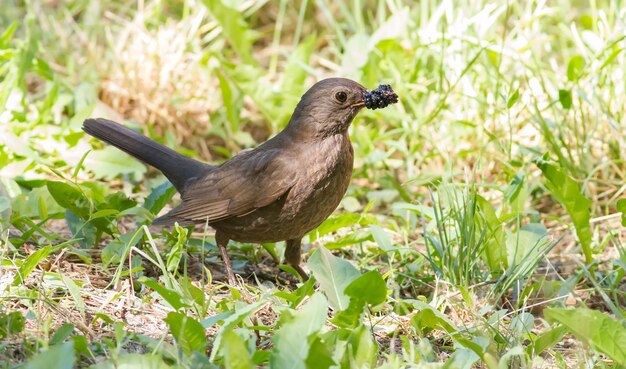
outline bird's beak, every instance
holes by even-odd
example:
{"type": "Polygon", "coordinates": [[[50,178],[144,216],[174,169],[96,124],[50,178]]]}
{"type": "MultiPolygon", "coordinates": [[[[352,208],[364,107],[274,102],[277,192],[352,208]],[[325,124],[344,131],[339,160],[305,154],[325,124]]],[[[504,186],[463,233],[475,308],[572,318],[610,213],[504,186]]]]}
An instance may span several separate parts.
{"type": "Polygon", "coordinates": [[[349,106],[353,107],[356,107],[361,108],[365,106],[365,102],[361,100],[361,101],[358,102],[351,105],[349,106]]]}

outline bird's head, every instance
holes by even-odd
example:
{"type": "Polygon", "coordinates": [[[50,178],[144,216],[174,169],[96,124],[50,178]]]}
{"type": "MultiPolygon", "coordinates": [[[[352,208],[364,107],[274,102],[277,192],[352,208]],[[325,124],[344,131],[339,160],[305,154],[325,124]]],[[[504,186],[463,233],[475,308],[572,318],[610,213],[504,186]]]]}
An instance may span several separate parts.
{"type": "Polygon", "coordinates": [[[318,139],[345,132],[358,112],[365,106],[364,95],[367,91],[363,86],[356,82],[345,78],[330,78],[319,81],[303,95],[294,112],[288,125],[287,129],[297,131],[298,135],[308,139],[318,139]]]}

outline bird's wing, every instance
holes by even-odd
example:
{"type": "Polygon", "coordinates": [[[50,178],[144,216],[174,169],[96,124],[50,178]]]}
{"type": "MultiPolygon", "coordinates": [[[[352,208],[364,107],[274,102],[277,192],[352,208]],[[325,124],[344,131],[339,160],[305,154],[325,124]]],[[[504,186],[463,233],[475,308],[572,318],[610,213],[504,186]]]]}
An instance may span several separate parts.
{"type": "Polygon", "coordinates": [[[154,222],[158,224],[172,223],[176,221],[183,224],[219,221],[227,218],[246,214],[256,209],[269,205],[288,192],[295,182],[294,171],[296,165],[295,161],[280,155],[280,150],[276,149],[269,150],[255,150],[239,154],[221,166],[210,172],[206,176],[191,184],[186,188],[182,197],[183,203],[154,222]]]}

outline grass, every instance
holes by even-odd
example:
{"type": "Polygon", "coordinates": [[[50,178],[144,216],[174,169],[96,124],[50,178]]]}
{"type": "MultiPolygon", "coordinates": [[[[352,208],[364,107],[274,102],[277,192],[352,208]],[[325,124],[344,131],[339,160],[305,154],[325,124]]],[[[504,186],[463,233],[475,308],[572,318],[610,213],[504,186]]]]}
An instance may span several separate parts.
{"type": "Polygon", "coordinates": [[[626,301],[625,210],[626,172],[624,124],[625,10],[619,1],[580,2],[388,1],[147,1],[143,2],[70,0],[66,2],[8,1],[0,15],[0,314],[0,368],[101,367],[352,368],[523,368],[626,367],[624,316],[626,301]],[[162,175],[84,135],[79,128],[85,117],[102,116],[121,121],[182,152],[216,163],[269,138],[284,126],[300,96],[314,81],[329,76],[353,78],[370,88],[389,82],[401,99],[390,109],[362,112],[350,130],[356,161],[352,183],[336,214],[305,238],[307,266],[314,278],[302,284],[280,265],[284,244],[232,244],[229,251],[242,282],[235,288],[228,286],[211,231],[176,228],[158,233],[146,226],[165,207],[177,201],[162,175]]]}

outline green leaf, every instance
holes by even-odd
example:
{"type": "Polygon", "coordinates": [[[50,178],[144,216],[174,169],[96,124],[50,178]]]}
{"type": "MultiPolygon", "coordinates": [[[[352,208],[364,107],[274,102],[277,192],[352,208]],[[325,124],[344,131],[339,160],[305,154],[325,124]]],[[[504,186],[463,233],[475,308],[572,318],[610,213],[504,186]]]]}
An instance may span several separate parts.
{"type": "Polygon", "coordinates": [[[347,350],[342,361],[342,367],[347,368],[374,368],[378,350],[378,346],[373,339],[370,330],[364,325],[362,325],[351,331],[347,341],[350,350],[347,350]]]}
{"type": "Polygon", "coordinates": [[[511,233],[506,239],[506,247],[508,258],[507,262],[510,268],[517,266],[525,262],[534,261],[537,257],[545,248],[549,241],[546,237],[547,235],[547,230],[543,225],[536,223],[531,223],[521,228],[519,231],[511,233]]]}
{"type": "Polygon", "coordinates": [[[381,304],[386,301],[387,292],[386,285],[381,275],[378,271],[370,271],[357,278],[346,287],[344,293],[350,297],[350,300],[348,308],[338,313],[331,321],[338,326],[356,328],[360,323],[360,317],[364,310],[366,304],[377,305],[381,304]]]}
{"type": "Polygon", "coordinates": [[[0,50],[9,48],[10,46],[10,41],[14,33],[18,26],[19,26],[20,22],[16,21],[15,21],[9,25],[0,36],[0,50]]]}
{"type": "Polygon", "coordinates": [[[73,347],[73,342],[69,342],[67,343],[50,347],[48,350],[41,352],[33,356],[28,362],[25,367],[27,369],[70,369],[74,368],[75,358],[73,347]]]}
{"type": "Polygon", "coordinates": [[[207,344],[207,340],[203,326],[198,321],[179,312],[169,312],[167,316],[164,320],[168,325],[171,332],[177,342],[185,353],[190,354],[195,351],[199,353],[204,354],[207,344]]]}
{"type": "Polygon", "coordinates": [[[143,207],[148,210],[153,214],[156,215],[160,212],[176,193],[176,190],[173,185],[169,182],[165,182],[153,189],[151,193],[146,197],[143,207]]]}
{"type": "Polygon", "coordinates": [[[534,357],[539,355],[547,349],[552,347],[560,341],[567,331],[567,328],[564,326],[557,326],[541,333],[526,349],[527,355],[530,357],[534,357]]]}
{"type": "Polygon", "coordinates": [[[457,330],[449,320],[438,311],[436,311],[431,308],[426,308],[416,313],[411,320],[412,326],[419,332],[426,334],[434,329],[439,329],[451,334],[457,332],[457,330]]]}
{"type": "Polygon", "coordinates": [[[567,77],[569,81],[574,81],[580,78],[582,72],[585,65],[585,59],[580,55],[574,55],[570,60],[568,64],[567,71],[567,77]]]}
{"type": "Polygon", "coordinates": [[[242,60],[248,65],[257,64],[252,55],[252,44],[256,35],[247,24],[242,14],[239,10],[229,7],[221,0],[203,0],[203,4],[219,24],[222,28],[222,33],[232,46],[242,60]]]}
{"type": "Polygon", "coordinates": [[[76,309],[80,312],[80,314],[84,315],[86,308],[84,301],[80,293],[80,288],[73,279],[65,275],[61,275],[61,279],[68,290],[74,301],[76,309]]]}
{"type": "Polygon", "coordinates": [[[559,89],[559,100],[561,104],[564,109],[570,109],[572,105],[573,100],[572,99],[572,94],[570,90],[567,90],[559,89]]]}
{"type": "Polygon", "coordinates": [[[235,85],[246,95],[251,99],[261,112],[269,123],[274,125],[267,126],[271,129],[275,129],[278,124],[282,114],[280,110],[288,109],[290,113],[293,107],[282,107],[277,104],[277,98],[278,94],[274,91],[272,84],[266,79],[263,71],[259,68],[253,65],[247,64],[237,64],[234,68],[227,70],[228,76],[235,85]]]}
{"type": "Polygon", "coordinates": [[[90,219],[94,219],[110,217],[110,216],[115,215],[120,213],[118,210],[114,209],[104,209],[95,212],[91,214],[90,219]]]}
{"type": "Polygon", "coordinates": [[[63,343],[66,339],[70,337],[74,331],[74,325],[70,323],[67,323],[62,325],[62,326],[58,328],[48,343],[52,346],[63,343]]]}
{"type": "Polygon", "coordinates": [[[386,301],[387,293],[386,284],[379,271],[374,270],[366,273],[357,278],[348,285],[345,290],[345,294],[356,299],[362,299],[367,303],[375,306],[381,304],[386,301]]]}
{"type": "Polygon", "coordinates": [[[333,358],[331,348],[326,344],[322,341],[320,337],[316,335],[311,343],[309,347],[308,355],[305,361],[306,367],[308,369],[328,369],[336,364],[333,358]]]}
{"type": "Polygon", "coordinates": [[[226,111],[226,117],[229,124],[230,131],[229,134],[234,134],[234,132],[240,132],[240,120],[241,110],[243,106],[243,97],[239,90],[234,85],[225,75],[222,70],[216,70],[216,75],[219,81],[221,93],[223,101],[223,105],[226,111]]]}
{"type": "Polygon", "coordinates": [[[95,150],[89,155],[85,161],[85,167],[93,172],[98,178],[109,179],[113,179],[118,176],[124,174],[134,175],[135,179],[140,179],[146,171],[146,166],[139,161],[133,158],[129,155],[111,146],[108,146],[101,150],[95,150]]]}
{"type": "MultiPolygon", "coordinates": [[[[300,98],[305,91],[306,79],[309,73],[310,61],[315,45],[316,35],[310,35],[304,41],[300,42],[296,49],[291,52],[283,71],[283,81],[280,90],[282,94],[282,105],[287,106],[296,106],[300,98]]],[[[290,120],[291,111],[283,109],[277,125],[281,127],[290,120]]]]}
{"type": "Polygon", "coordinates": [[[135,200],[128,198],[124,192],[119,191],[110,195],[105,198],[105,203],[99,206],[106,209],[113,209],[121,212],[130,208],[134,207],[137,203],[135,200]]]}
{"type": "Polygon", "coordinates": [[[616,206],[617,211],[622,213],[621,218],[621,222],[622,226],[626,227],[626,199],[621,199],[617,201],[616,206]]]}
{"type": "Polygon", "coordinates": [[[36,251],[32,254],[23,262],[14,278],[13,283],[14,286],[19,284],[23,282],[28,275],[35,269],[35,267],[51,253],[60,248],[65,247],[63,243],[62,245],[52,246],[45,246],[36,251]]]}
{"type": "Polygon", "coordinates": [[[359,276],[359,271],[351,264],[347,261],[336,257],[330,253],[327,249],[321,246],[310,257],[307,264],[312,273],[329,300],[331,307],[335,310],[343,310],[347,308],[349,303],[349,297],[344,292],[345,288],[354,280],[359,276]]]}
{"type": "MultiPolygon", "coordinates": [[[[94,245],[97,237],[96,233],[98,232],[97,228],[91,223],[79,217],[74,213],[68,209],[65,217],[69,228],[72,233],[73,237],[77,240],[78,244],[83,248],[87,248],[94,245]]],[[[109,224],[105,221],[104,225],[109,224]]]]}
{"type": "Polygon", "coordinates": [[[21,333],[24,329],[25,317],[18,311],[14,311],[8,314],[0,313],[0,339],[3,339],[15,334],[21,333]]]}
{"type": "Polygon", "coordinates": [[[223,333],[222,345],[221,348],[226,369],[253,369],[254,366],[244,340],[233,330],[228,330],[223,333]]]}
{"type": "Polygon", "coordinates": [[[476,217],[475,220],[479,223],[479,228],[483,228],[486,230],[485,235],[485,245],[483,253],[483,257],[486,261],[491,272],[498,275],[502,270],[502,268],[507,266],[507,249],[503,247],[506,234],[502,226],[502,222],[498,218],[494,209],[490,202],[481,196],[476,195],[476,201],[482,213],[483,217],[476,217]]]}
{"type": "MultiPolygon", "coordinates": [[[[316,292],[307,303],[286,322],[281,326],[272,339],[274,346],[271,353],[270,364],[270,369],[305,369],[310,346],[309,341],[309,337],[318,332],[324,325],[326,321],[328,303],[324,296],[316,292]]],[[[287,310],[282,314],[285,314],[292,311],[287,310]]]]}
{"type": "MultiPolygon", "coordinates": [[[[252,304],[246,304],[224,319],[223,325],[216,335],[215,338],[210,358],[212,362],[216,359],[218,352],[221,352],[221,347],[224,333],[229,330],[233,330],[235,326],[239,324],[250,314],[264,304],[264,301],[258,301],[252,304]]],[[[208,326],[207,324],[213,323],[215,319],[208,318],[202,322],[204,326],[208,326]]]]}
{"type": "Polygon", "coordinates": [[[507,102],[507,108],[509,109],[516,103],[519,98],[519,89],[516,89],[512,95],[509,98],[507,102]]]}
{"type": "Polygon", "coordinates": [[[584,308],[570,309],[562,309],[553,308],[544,310],[544,315],[547,320],[551,322],[558,322],[562,324],[580,340],[591,344],[594,348],[608,356],[621,365],[626,365],[626,329],[623,325],[609,317],[608,315],[599,311],[584,308]]]}
{"type": "Polygon", "coordinates": [[[577,236],[584,252],[585,262],[589,264],[594,261],[591,248],[592,234],[590,222],[591,215],[590,212],[591,201],[582,194],[579,184],[567,175],[554,164],[543,159],[538,159],[534,162],[541,170],[543,174],[548,180],[546,186],[556,200],[563,205],[570,216],[575,227],[577,236]]]}
{"type": "Polygon", "coordinates": [[[187,229],[180,226],[176,224],[173,231],[171,233],[171,237],[174,242],[172,243],[168,243],[170,247],[167,253],[166,267],[169,272],[173,272],[178,269],[180,262],[182,258],[184,247],[187,241],[187,229]]]}
{"type": "Polygon", "coordinates": [[[182,296],[175,291],[168,289],[157,282],[144,276],[143,276],[138,279],[138,282],[143,284],[157,293],[171,306],[176,310],[178,310],[184,307],[188,307],[189,306],[182,301],[182,296]]]}
{"type": "Polygon", "coordinates": [[[59,205],[75,214],[82,219],[87,219],[89,212],[89,205],[84,196],[75,186],[63,182],[47,181],[46,186],[50,194],[59,205]]]}
{"type": "Polygon", "coordinates": [[[364,226],[375,223],[375,218],[370,216],[346,212],[340,214],[332,215],[319,226],[315,229],[309,232],[309,236],[313,242],[320,237],[345,227],[348,227],[357,224],[364,226]]]}
{"type": "Polygon", "coordinates": [[[375,241],[378,245],[385,253],[389,254],[397,250],[393,245],[391,240],[391,236],[384,229],[377,225],[370,225],[370,231],[375,241]]]}

